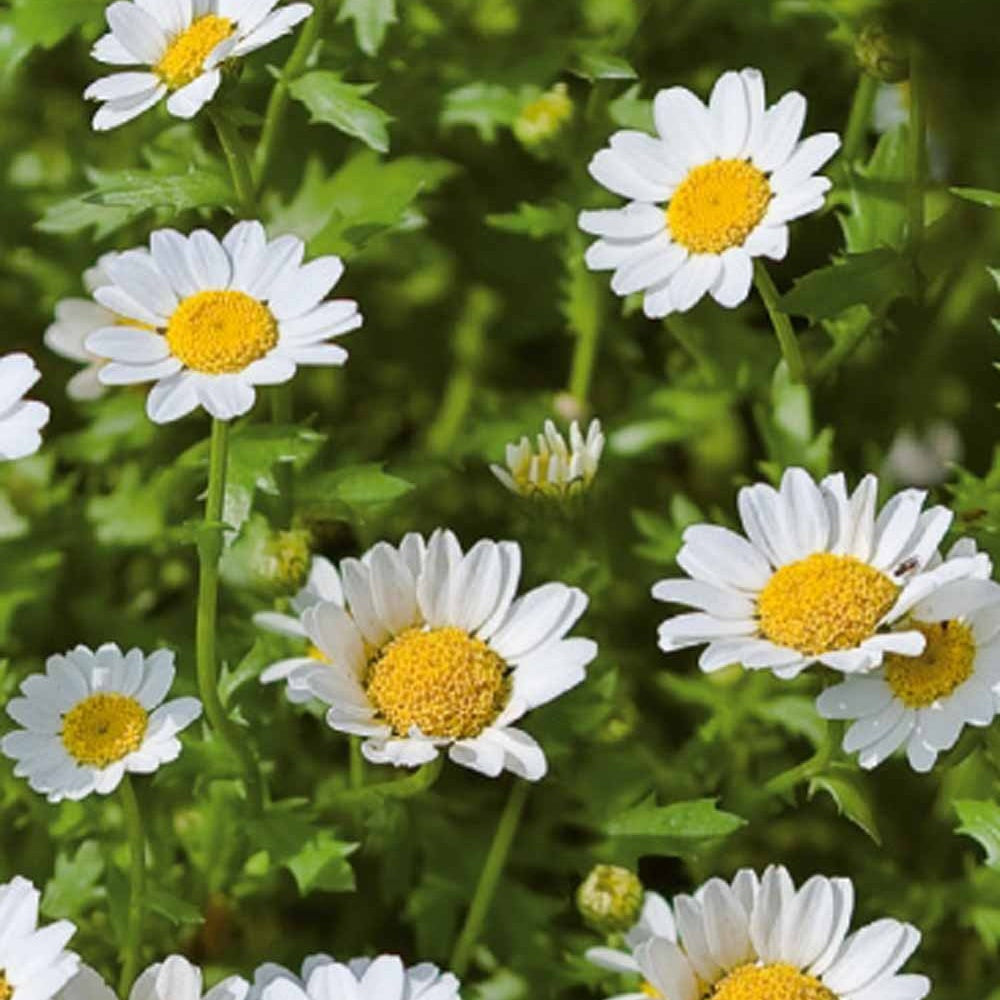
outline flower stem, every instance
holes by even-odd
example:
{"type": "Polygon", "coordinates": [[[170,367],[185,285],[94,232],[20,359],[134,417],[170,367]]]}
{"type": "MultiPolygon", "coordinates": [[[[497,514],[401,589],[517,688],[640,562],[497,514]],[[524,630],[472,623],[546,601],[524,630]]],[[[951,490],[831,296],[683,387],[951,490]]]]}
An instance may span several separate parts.
{"type": "Polygon", "coordinates": [[[310,55],[320,35],[325,9],[326,0],[312,0],[313,12],[303,25],[293,49],[271,93],[266,110],[261,133],[255,156],[256,191],[262,187],[276,149],[284,116],[290,96],[289,86],[304,71],[310,55]]]}
{"type": "Polygon", "coordinates": [[[925,197],[927,158],[926,153],[926,83],[920,50],[914,46],[910,61],[910,111],[908,133],[909,194],[908,199],[908,239],[911,256],[916,261],[922,242],[925,223],[925,197]]]}
{"type": "Polygon", "coordinates": [[[251,165],[248,153],[236,126],[223,110],[215,108],[208,112],[214,126],[230,172],[238,204],[239,214],[245,218],[253,218],[256,214],[256,196],[251,165]]]}
{"type": "Polygon", "coordinates": [[[872,76],[863,72],[858,81],[845,130],[841,156],[843,163],[850,172],[855,162],[861,155],[870,122],[879,82],[872,76]]]}
{"type": "Polygon", "coordinates": [[[462,929],[453,951],[448,969],[460,978],[465,977],[478,937],[488,913],[524,808],[530,787],[529,783],[520,779],[515,779],[496,830],[462,929]]]}
{"type": "MultiPolygon", "coordinates": [[[[280,508],[280,526],[286,528],[291,526],[294,515],[294,460],[279,460],[275,467],[275,478],[279,496],[280,508]]],[[[271,392],[271,420],[275,426],[290,426],[294,421],[291,383],[285,383],[272,387],[271,392]]]]}
{"type": "Polygon", "coordinates": [[[263,784],[258,764],[252,751],[227,715],[220,699],[217,680],[216,637],[219,583],[219,567],[223,546],[223,524],[222,519],[228,451],[228,423],[215,418],[212,424],[208,486],[204,522],[198,539],[199,569],[199,585],[196,628],[196,651],[198,685],[206,716],[212,728],[224,741],[243,766],[248,797],[255,811],[259,812],[263,806],[263,784]]]}
{"type": "Polygon", "coordinates": [[[757,258],[754,262],[754,273],[755,285],[769,315],[783,357],[788,367],[790,379],[794,383],[804,383],[806,379],[805,366],[797,338],[788,315],[779,306],[779,295],[772,279],[761,259],[757,258]]]}
{"type": "Polygon", "coordinates": [[[361,737],[351,736],[349,746],[349,787],[353,790],[363,789],[364,784],[364,760],[361,750],[361,737]]]}
{"type": "Polygon", "coordinates": [[[145,838],[141,814],[133,785],[130,776],[126,773],[119,787],[130,854],[130,890],[128,908],[126,937],[123,950],[118,995],[123,997],[127,996],[136,977],[140,956],[146,880],[145,838]]]}

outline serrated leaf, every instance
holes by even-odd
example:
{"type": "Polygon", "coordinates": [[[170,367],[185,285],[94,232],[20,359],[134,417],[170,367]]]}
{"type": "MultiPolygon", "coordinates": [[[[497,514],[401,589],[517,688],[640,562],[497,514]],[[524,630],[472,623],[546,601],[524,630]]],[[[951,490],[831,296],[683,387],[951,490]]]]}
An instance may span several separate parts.
{"type": "Polygon", "coordinates": [[[845,765],[833,764],[826,773],[813,777],[808,785],[808,794],[811,799],[817,792],[822,791],[831,796],[839,812],[866,833],[876,844],[881,845],[881,839],[870,800],[868,790],[859,774],[845,765]]]}
{"type": "Polygon", "coordinates": [[[985,863],[988,867],[1000,870],[1000,805],[996,801],[963,799],[955,801],[954,806],[962,824],[956,829],[958,833],[971,837],[981,845],[986,853],[985,863]]]}
{"type": "Polygon", "coordinates": [[[148,885],[145,898],[148,908],[166,919],[175,926],[203,924],[205,919],[198,907],[168,891],[159,885],[148,885]]]}
{"type": "Polygon", "coordinates": [[[907,216],[907,147],[905,125],[887,131],[880,139],[867,165],[858,167],[852,175],[847,201],[850,212],[845,215],[838,215],[845,237],[847,253],[861,253],[887,247],[901,250],[904,245],[907,216]]]}
{"type": "Polygon", "coordinates": [[[292,96],[303,103],[310,113],[312,121],[329,124],[348,135],[357,138],[376,151],[386,153],[389,149],[389,137],[387,125],[393,118],[366,98],[376,85],[347,83],[333,72],[318,70],[304,74],[293,82],[289,88],[292,96]]]}
{"type": "Polygon", "coordinates": [[[102,895],[101,879],[104,869],[104,860],[97,842],[89,840],[81,844],[74,855],[61,852],[56,858],[53,875],[46,884],[41,903],[41,912],[50,919],[76,918],[85,911],[87,907],[102,895]]]}
{"type": "Polygon", "coordinates": [[[890,249],[880,249],[846,257],[843,262],[815,270],[796,280],[792,289],[782,297],[780,304],[782,309],[791,314],[808,316],[813,321],[832,319],[850,308],[863,304],[876,313],[883,311],[896,297],[913,295],[914,275],[910,262],[900,254],[890,249]]]}
{"type": "Polygon", "coordinates": [[[285,865],[292,874],[302,897],[316,890],[332,892],[348,892],[355,890],[355,879],[353,869],[347,859],[357,848],[357,844],[340,841],[330,831],[321,831],[295,855],[286,861],[285,865]]]}
{"type": "Polygon", "coordinates": [[[397,21],[396,0],[343,0],[338,17],[338,22],[353,20],[357,42],[364,53],[370,56],[375,55],[381,47],[389,26],[397,21]]]}
{"type": "Polygon", "coordinates": [[[475,128],[481,140],[490,143],[496,140],[498,128],[511,126],[520,112],[524,100],[519,94],[502,85],[479,82],[463,86],[446,94],[440,118],[441,124],[446,127],[465,125],[475,128]]]}
{"type": "Polygon", "coordinates": [[[102,206],[125,209],[131,218],[155,208],[164,208],[176,213],[198,208],[223,207],[231,204],[234,200],[230,179],[220,171],[199,168],[183,174],[173,175],[162,175],[151,170],[125,170],[101,174],[99,186],[85,198],[102,206]]]}
{"type": "Polygon", "coordinates": [[[373,463],[346,467],[311,477],[302,484],[298,496],[298,501],[305,511],[320,516],[338,516],[345,513],[352,514],[363,513],[366,509],[387,504],[399,499],[413,488],[409,482],[385,472],[380,464],[373,463]]]}
{"type": "Polygon", "coordinates": [[[1000,192],[979,188],[957,187],[953,187],[949,189],[952,194],[969,201],[992,208],[1000,208],[1000,192]]]}

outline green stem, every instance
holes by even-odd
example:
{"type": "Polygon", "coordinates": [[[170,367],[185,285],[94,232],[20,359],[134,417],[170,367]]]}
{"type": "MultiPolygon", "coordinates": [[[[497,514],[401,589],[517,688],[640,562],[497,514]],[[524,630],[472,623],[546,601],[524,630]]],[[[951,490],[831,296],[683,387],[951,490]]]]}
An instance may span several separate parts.
{"type": "Polygon", "coordinates": [[[230,172],[238,202],[239,214],[245,218],[253,218],[256,214],[256,194],[249,156],[238,129],[222,110],[215,108],[208,112],[214,126],[230,172]]]}
{"type": "MultiPolygon", "coordinates": [[[[280,527],[290,527],[294,516],[294,460],[279,460],[275,467],[275,477],[280,503],[280,527]]],[[[271,419],[274,424],[280,426],[290,426],[294,421],[291,382],[275,386],[271,390],[271,419]]]]}
{"type": "Polygon", "coordinates": [[[926,82],[923,71],[922,58],[919,49],[915,47],[911,55],[910,66],[910,110],[908,134],[909,191],[908,196],[908,237],[910,253],[915,263],[921,247],[925,223],[925,198],[927,159],[926,152],[926,82]]]}
{"type": "Polygon", "coordinates": [[[303,25],[293,49],[270,95],[255,158],[256,190],[262,188],[275,153],[290,95],[289,86],[305,69],[310,55],[320,35],[326,0],[312,0],[313,12],[303,25]]]}
{"type": "Polygon", "coordinates": [[[130,775],[126,774],[119,787],[130,854],[130,890],[128,906],[126,938],[123,949],[118,995],[124,997],[128,995],[138,970],[141,946],[146,877],[145,840],[141,813],[130,775]]]}
{"type": "Polygon", "coordinates": [[[572,357],[568,388],[569,393],[585,411],[587,407],[599,342],[599,325],[595,322],[588,325],[577,333],[572,357]]]}
{"type": "Polygon", "coordinates": [[[353,790],[363,789],[364,784],[364,759],[361,752],[361,737],[351,736],[349,747],[349,787],[353,790]]]}
{"type": "Polygon", "coordinates": [[[222,519],[228,452],[228,423],[214,418],[212,425],[208,486],[204,522],[198,539],[199,573],[196,631],[197,676],[200,695],[209,724],[241,762],[245,773],[247,795],[255,811],[263,809],[263,784],[258,764],[244,737],[227,716],[218,692],[216,638],[219,584],[219,565],[223,548],[223,524],[222,519]]]}
{"type": "Polygon", "coordinates": [[[765,786],[765,791],[772,795],[784,795],[791,791],[801,783],[810,779],[821,773],[825,769],[831,758],[833,751],[833,735],[829,724],[825,731],[823,740],[812,756],[800,764],[781,773],[768,781],[765,786]]]}
{"type": "Polygon", "coordinates": [[[714,386],[718,381],[715,368],[707,352],[702,349],[695,336],[693,327],[682,314],[675,314],[667,320],[663,320],[663,324],[667,331],[677,343],[691,358],[702,372],[707,383],[714,386]]]}
{"type": "Polygon", "coordinates": [[[449,968],[458,978],[463,978],[467,970],[481,930],[487,916],[525,805],[530,787],[529,783],[521,779],[515,779],[496,830],[462,929],[452,953],[449,968]]]}
{"type": "Polygon", "coordinates": [[[871,119],[872,112],[878,88],[878,80],[866,73],[862,73],[857,85],[845,130],[841,157],[848,170],[852,169],[853,165],[861,156],[871,119]]]}
{"type": "Polygon", "coordinates": [[[769,315],[782,355],[788,366],[790,379],[794,383],[804,383],[806,379],[805,366],[797,338],[788,315],[780,308],[778,292],[761,258],[756,258],[754,262],[754,271],[755,285],[769,315]]]}

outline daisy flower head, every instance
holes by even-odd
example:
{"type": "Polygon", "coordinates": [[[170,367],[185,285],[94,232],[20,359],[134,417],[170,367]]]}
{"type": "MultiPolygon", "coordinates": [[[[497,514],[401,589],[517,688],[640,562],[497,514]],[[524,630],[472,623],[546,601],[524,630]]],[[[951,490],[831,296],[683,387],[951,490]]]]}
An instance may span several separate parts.
{"type": "Polygon", "coordinates": [[[344,604],[343,590],[336,567],[325,557],[314,555],[306,583],[289,601],[289,612],[263,611],[253,614],[254,623],[263,630],[296,640],[302,647],[301,655],[277,661],[266,668],[260,675],[260,681],[266,684],[287,681],[287,697],[294,703],[302,703],[310,700],[312,695],[304,681],[305,676],[319,664],[327,662],[323,654],[310,643],[303,620],[304,613],[315,605],[324,602],[332,602],[340,606],[344,604]]]}
{"type": "Polygon", "coordinates": [[[381,955],[375,958],[356,958],[342,964],[326,954],[310,955],[303,963],[301,977],[276,964],[265,964],[256,971],[251,1000],[461,1000],[459,993],[460,984],[455,976],[430,963],[421,963],[407,968],[397,955],[381,955]]]}
{"type": "Polygon", "coordinates": [[[528,780],[539,780],[547,771],[546,755],[534,739],[514,725],[527,711],[554,699],[585,680],[585,668],[597,654],[596,643],[586,638],[564,638],[588,606],[584,592],[557,582],[547,583],[516,598],[522,556],[517,543],[480,540],[465,555],[453,533],[438,529],[427,542],[419,534],[408,534],[398,547],[379,542],[360,559],[344,559],[339,568],[346,606],[328,600],[314,605],[301,615],[306,634],[329,664],[307,670],[300,679],[328,707],[327,722],[335,730],[365,737],[362,751],[369,761],[413,768],[435,759],[446,748],[451,761],[494,778],[506,769],[528,780]]]}
{"type": "Polygon", "coordinates": [[[40,893],[30,881],[20,876],[0,885],[0,999],[5,1000],[50,1000],[76,972],[80,962],[77,955],[64,949],[76,928],[68,920],[60,920],[39,929],[38,924],[40,893]]]}
{"type": "Polygon", "coordinates": [[[243,57],[284,35],[313,12],[310,3],[297,2],[278,7],[278,0],[116,0],[105,10],[109,31],[96,42],[91,53],[96,60],[117,67],[133,67],[98,79],[85,90],[84,98],[102,103],[92,119],[95,131],[107,131],[130,121],[166,98],[167,111],[176,118],[190,119],[213,98],[221,82],[221,67],[225,62],[243,57]]]}
{"type": "Polygon", "coordinates": [[[849,934],[855,894],[850,879],[813,876],[797,890],[786,868],[773,865],[759,878],[753,871],[742,869],[730,883],[712,878],[692,896],[680,895],[673,902],[679,940],[665,936],[651,937],[634,948],[634,960],[643,979],[641,989],[617,997],[622,1000],[752,1000],[922,1000],[931,986],[925,976],[898,974],[919,943],[921,934],[911,925],[884,918],[849,934]]]}
{"type": "Polygon", "coordinates": [[[690,578],[659,581],[652,590],[655,598],[696,608],[694,612],[670,617],[659,626],[659,645],[664,652],[705,644],[699,666],[707,673],[737,662],[749,669],[769,668],[780,678],[793,678],[815,661],[845,673],[866,672],[880,665],[886,653],[915,656],[924,650],[926,639],[921,630],[907,626],[890,630],[915,604],[949,581],[978,573],[987,557],[963,552],[942,562],[936,549],[952,521],[952,513],[939,505],[923,511],[926,493],[909,488],[894,495],[876,515],[877,478],[867,474],[850,496],[842,473],[830,475],[817,484],[802,468],[786,470],[779,489],[761,483],[742,488],[737,499],[745,536],[720,526],[698,525],[686,529],[677,562],[690,578]]]}
{"type": "Polygon", "coordinates": [[[94,300],[117,316],[131,318],[92,332],[85,340],[85,349],[107,361],[99,375],[104,386],[154,382],[146,403],[150,419],[160,424],[176,420],[200,406],[218,419],[229,420],[249,412],[255,401],[255,386],[289,382],[299,365],[340,366],[347,357],[346,349],[326,341],[360,327],[362,318],[354,301],[325,299],[345,270],[339,256],[324,256],[303,265],[304,243],[290,234],[269,241],[259,221],[238,222],[221,241],[203,229],[184,236],[170,228],[153,232],[149,247],[122,252],[103,264],[110,282],[94,290],[94,300]]]}
{"type": "Polygon", "coordinates": [[[164,702],[175,676],[174,653],[163,649],[147,655],[134,648],[124,654],[115,643],[106,643],[94,651],[82,645],[47,660],[45,673],[30,675],[21,685],[21,695],[7,703],[7,714],[24,728],[7,734],[0,745],[3,754],[16,761],[15,775],[27,778],[32,789],[46,795],[50,802],[81,799],[93,793],[108,794],[116,789],[126,772],[148,774],[178,757],[181,747],[177,734],[201,715],[201,704],[196,698],[184,697],[164,702]]]}
{"type": "Polygon", "coordinates": [[[612,290],[620,296],[644,292],[644,312],[652,319],[691,309],[706,293],[727,308],[746,300],[753,277],[753,257],[784,258],[788,246],[788,222],[820,209],[832,182],[814,174],[836,153],[841,141],[831,132],[800,139],[806,112],[806,99],[796,91],[785,94],[776,104],[766,108],[763,76],[756,68],[724,73],[715,84],[707,106],[689,90],[677,86],[658,92],[653,103],[656,137],[636,130],[621,130],[591,160],[589,172],[606,189],[630,200],[623,208],[580,213],[579,228],[600,238],[587,250],[586,263],[591,270],[612,270],[612,290]]]}
{"type": "MultiPolygon", "coordinates": [[[[201,970],[180,955],[173,955],[149,967],[139,975],[130,991],[129,1000],[245,1000],[250,987],[247,981],[237,976],[227,977],[207,992],[203,992],[203,979],[201,970]]],[[[96,971],[83,964],[77,974],[62,990],[57,1000],[117,1000],[116,994],[96,971]]]]}
{"type": "Polygon", "coordinates": [[[526,497],[564,497],[575,494],[589,487],[597,472],[605,441],[599,420],[593,419],[584,436],[576,419],[570,424],[568,444],[551,419],[546,421],[534,447],[526,435],[516,444],[507,444],[505,457],[507,468],[494,464],[489,467],[499,481],[513,493],[526,497]]]}
{"type": "Polygon", "coordinates": [[[940,752],[953,748],[965,726],[988,726],[1000,711],[1000,585],[983,577],[956,580],[915,604],[909,614],[904,627],[916,629],[926,638],[923,652],[915,656],[887,655],[881,667],[863,676],[853,676],[824,691],[817,700],[817,709],[824,718],[852,720],[843,740],[844,752],[857,753],[860,767],[871,770],[902,747],[911,767],[918,772],[930,772],[940,752]]]}
{"type": "Polygon", "coordinates": [[[21,351],[0,356],[0,460],[15,460],[29,456],[38,451],[42,442],[40,431],[48,422],[50,414],[49,407],[43,403],[23,398],[27,391],[40,379],[41,375],[31,357],[21,351]]]}

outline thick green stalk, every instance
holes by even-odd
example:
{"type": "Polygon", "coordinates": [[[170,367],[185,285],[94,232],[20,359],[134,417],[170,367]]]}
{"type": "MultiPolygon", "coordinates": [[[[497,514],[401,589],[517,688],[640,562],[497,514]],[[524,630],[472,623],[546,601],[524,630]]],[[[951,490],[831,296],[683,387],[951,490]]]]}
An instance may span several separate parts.
{"type": "Polygon", "coordinates": [[[362,738],[355,736],[351,736],[349,746],[349,787],[353,790],[363,789],[364,784],[364,759],[361,750],[362,738]]]}
{"type": "Polygon", "coordinates": [[[118,996],[127,997],[136,976],[139,965],[145,897],[146,875],[145,840],[141,814],[133,785],[130,776],[126,773],[119,787],[130,854],[130,889],[128,906],[126,937],[123,950],[118,996]]]}
{"type": "Polygon", "coordinates": [[[769,315],[783,357],[787,364],[791,381],[795,383],[805,383],[805,366],[797,338],[788,315],[780,308],[778,292],[762,260],[758,257],[754,262],[755,285],[769,315]]]}
{"type": "Polygon", "coordinates": [[[256,187],[258,191],[262,188],[275,153],[290,95],[289,86],[305,69],[310,55],[320,35],[327,0],[312,0],[313,12],[303,25],[293,49],[270,95],[255,158],[256,187]]]}
{"type": "Polygon", "coordinates": [[[874,103],[878,88],[878,80],[866,73],[862,73],[858,81],[845,130],[841,156],[844,163],[849,171],[862,154],[865,140],[870,123],[874,103]]]}
{"type": "Polygon", "coordinates": [[[214,126],[232,178],[234,190],[237,196],[239,213],[243,218],[254,218],[256,214],[256,194],[249,155],[236,126],[227,116],[223,110],[211,109],[209,114],[214,126]]]}
{"type": "Polygon", "coordinates": [[[257,812],[263,808],[263,785],[258,763],[244,736],[228,718],[218,693],[216,641],[219,583],[219,565],[223,548],[223,524],[222,519],[228,452],[228,423],[215,418],[212,424],[208,486],[204,523],[198,541],[199,567],[199,585],[196,628],[196,653],[198,686],[207,719],[212,728],[227,745],[243,766],[248,798],[257,812]]]}
{"type": "Polygon", "coordinates": [[[585,410],[587,406],[599,342],[599,327],[595,322],[579,332],[576,337],[572,358],[568,389],[570,394],[580,405],[585,410]]]}
{"type": "Polygon", "coordinates": [[[515,778],[494,836],[463,926],[453,951],[448,969],[461,979],[466,973],[478,938],[490,908],[527,800],[530,784],[522,779],[515,778]]]}

